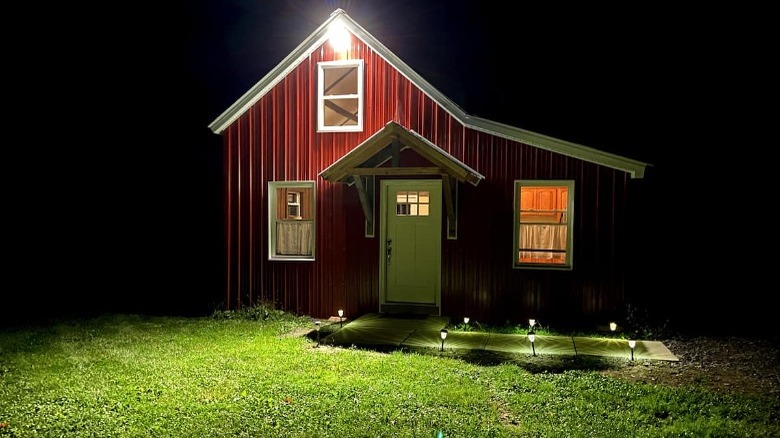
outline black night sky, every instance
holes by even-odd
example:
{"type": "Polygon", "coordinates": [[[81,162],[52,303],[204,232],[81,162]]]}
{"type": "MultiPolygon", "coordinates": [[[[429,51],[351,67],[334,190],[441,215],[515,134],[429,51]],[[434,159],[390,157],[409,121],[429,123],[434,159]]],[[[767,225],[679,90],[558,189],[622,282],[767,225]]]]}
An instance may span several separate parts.
{"type": "MultiPolygon", "coordinates": [[[[468,113],[650,163],[646,178],[633,184],[643,205],[636,207],[643,229],[637,236],[636,272],[644,272],[641,283],[648,301],[667,309],[671,318],[697,320],[712,329],[729,328],[736,317],[744,325],[764,324],[770,315],[766,282],[772,269],[771,225],[759,222],[740,223],[748,206],[768,207],[761,169],[768,141],[750,137],[758,131],[749,100],[766,96],[769,73],[753,55],[760,53],[760,27],[742,34],[741,41],[719,24],[727,11],[688,11],[657,7],[632,10],[588,4],[570,8],[515,5],[510,12],[498,2],[370,0],[321,0],[301,1],[198,0],[102,6],[79,12],[66,5],[33,23],[38,43],[19,44],[13,49],[12,120],[6,143],[8,272],[3,315],[6,321],[110,311],[186,314],[208,313],[222,298],[222,141],[206,127],[340,7],[410,66],[468,113]]],[[[751,14],[735,14],[736,21],[749,25],[751,14]]],[[[774,214],[748,209],[757,216],[774,214]]]]}

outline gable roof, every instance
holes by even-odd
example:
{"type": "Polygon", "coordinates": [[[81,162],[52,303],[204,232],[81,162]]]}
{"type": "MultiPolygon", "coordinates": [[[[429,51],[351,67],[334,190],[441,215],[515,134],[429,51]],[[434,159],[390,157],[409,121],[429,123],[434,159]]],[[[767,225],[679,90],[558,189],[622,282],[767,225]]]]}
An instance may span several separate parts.
{"type": "Polygon", "coordinates": [[[318,174],[325,179],[332,182],[349,182],[355,175],[384,174],[391,174],[396,170],[407,176],[412,170],[408,168],[397,168],[377,167],[405,148],[410,148],[436,166],[436,168],[417,168],[421,174],[430,173],[445,173],[462,182],[468,182],[475,186],[485,177],[412,130],[408,130],[396,122],[392,121],[387,123],[384,127],[318,174]],[[396,141],[398,149],[394,150],[396,141]]]}
{"type": "Polygon", "coordinates": [[[218,117],[207,126],[218,135],[266,94],[305,59],[328,39],[328,31],[333,22],[341,25],[370,47],[455,119],[466,127],[489,134],[601,165],[627,172],[633,178],[642,178],[648,163],[635,160],[581,145],[468,114],[424,79],[380,42],[347,15],[343,9],[336,9],[330,17],[275,67],[218,117]]]}

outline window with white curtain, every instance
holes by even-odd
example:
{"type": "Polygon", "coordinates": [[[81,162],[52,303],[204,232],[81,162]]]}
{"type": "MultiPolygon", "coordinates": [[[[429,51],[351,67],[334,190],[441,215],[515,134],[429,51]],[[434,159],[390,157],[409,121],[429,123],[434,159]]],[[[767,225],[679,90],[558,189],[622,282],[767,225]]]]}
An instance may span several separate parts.
{"type": "Polygon", "coordinates": [[[315,238],[315,193],[313,181],[286,181],[282,182],[268,182],[269,241],[269,260],[314,260],[315,238]]]}
{"type": "Polygon", "coordinates": [[[514,268],[558,269],[571,270],[572,265],[574,182],[562,180],[516,180],[515,184],[514,207],[514,268]]]}

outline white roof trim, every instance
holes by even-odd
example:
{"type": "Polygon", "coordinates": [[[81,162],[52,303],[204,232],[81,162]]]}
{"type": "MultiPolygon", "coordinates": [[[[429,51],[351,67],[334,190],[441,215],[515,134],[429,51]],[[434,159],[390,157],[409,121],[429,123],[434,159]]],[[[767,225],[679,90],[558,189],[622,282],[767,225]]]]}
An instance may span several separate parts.
{"type": "Polygon", "coordinates": [[[645,169],[649,164],[602,151],[586,146],[562,140],[490,120],[468,115],[468,121],[465,125],[482,132],[526,144],[586,161],[627,172],[634,178],[643,178],[645,169]]]}
{"type": "Polygon", "coordinates": [[[481,174],[452,155],[447,152],[413,130],[408,130],[411,134],[426,144],[432,149],[453,162],[454,162],[467,171],[471,173],[475,177],[480,180],[482,180],[486,178],[481,174]]]}
{"type": "Polygon", "coordinates": [[[212,122],[207,126],[216,134],[221,133],[285,77],[322,44],[326,42],[328,29],[331,23],[338,20],[354,35],[365,43],[459,122],[468,128],[507,139],[627,172],[633,178],[642,178],[646,168],[649,164],[602,151],[489,120],[469,115],[424,79],[374,37],[348,16],[344,10],[336,9],[329,18],[264,77],[212,122]]]}

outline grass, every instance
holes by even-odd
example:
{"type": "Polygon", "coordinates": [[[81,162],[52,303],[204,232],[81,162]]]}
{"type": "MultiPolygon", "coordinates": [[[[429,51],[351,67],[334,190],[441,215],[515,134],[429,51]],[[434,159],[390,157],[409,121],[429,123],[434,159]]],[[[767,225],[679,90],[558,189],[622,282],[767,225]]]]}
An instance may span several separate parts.
{"type": "Polygon", "coordinates": [[[589,369],[573,369],[556,372],[531,372],[511,362],[482,365],[433,351],[379,352],[355,349],[317,348],[309,337],[285,335],[295,330],[311,327],[310,320],[263,308],[240,312],[216,312],[212,317],[190,318],[112,315],[53,323],[47,326],[10,328],[0,332],[0,436],[62,436],[333,437],[498,437],[606,437],[733,436],[768,437],[780,435],[777,401],[748,396],[726,396],[695,388],[673,388],[614,380],[589,369]]]}

